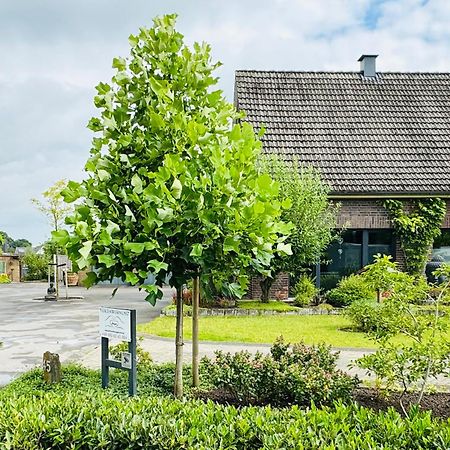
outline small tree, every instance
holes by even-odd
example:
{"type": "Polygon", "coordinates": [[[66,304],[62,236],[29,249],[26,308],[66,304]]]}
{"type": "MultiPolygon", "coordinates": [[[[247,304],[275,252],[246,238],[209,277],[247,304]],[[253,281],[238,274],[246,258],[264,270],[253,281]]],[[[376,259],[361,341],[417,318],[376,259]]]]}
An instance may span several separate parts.
{"type": "Polygon", "coordinates": [[[288,256],[280,254],[272,259],[270,274],[263,276],[260,283],[262,292],[261,299],[264,303],[269,301],[269,291],[277,275],[281,272],[289,272],[298,276],[302,267],[306,264],[312,264],[318,261],[322,252],[330,243],[334,237],[334,231],[336,224],[337,206],[331,204],[328,200],[329,186],[323,182],[319,172],[314,168],[299,165],[297,161],[283,162],[275,156],[265,157],[260,160],[259,165],[261,172],[270,174],[280,185],[278,200],[283,204],[282,220],[293,224],[293,229],[287,242],[291,245],[292,254],[288,256]]]}
{"type": "Polygon", "coordinates": [[[52,228],[52,231],[58,231],[63,223],[66,217],[72,212],[73,208],[72,206],[65,203],[64,199],[61,193],[67,186],[67,181],[63,179],[58,181],[48,189],[42,193],[43,201],[32,197],[31,201],[37,208],[40,211],[48,218],[52,228]]]}
{"type": "MultiPolygon", "coordinates": [[[[382,321],[384,326],[377,326],[370,334],[378,344],[379,348],[375,353],[365,356],[356,361],[357,365],[376,375],[385,385],[388,390],[394,387],[402,389],[400,404],[405,414],[408,414],[402,402],[403,395],[409,390],[418,388],[417,405],[421,402],[427,385],[431,377],[435,378],[441,374],[450,375],[450,342],[446,336],[448,325],[442,311],[442,299],[448,294],[450,286],[450,266],[444,266],[436,272],[436,276],[443,276],[447,280],[441,287],[439,295],[435,298],[429,296],[427,303],[431,311],[427,314],[410,304],[404,299],[415,297],[413,292],[408,295],[401,291],[397,293],[394,289],[391,295],[379,309],[376,321],[382,321]],[[397,335],[404,335],[402,340],[394,339],[397,335]]],[[[415,290],[414,284],[410,283],[410,289],[415,290]]]]}
{"type": "Polygon", "coordinates": [[[283,241],[290,228],[279,220],[281,205],[277,199],[279,186],[267,175],[259,175],[256,170],[256,159],[261,146],[249,124],[229,126],[238,116],[232,106],[225,101],[221,91],[211,89],[217,81],[212,72],[219,65],[211,63],[209,45],[194,44],[193,50],[183,45],[183,36],[175,30],[175,14],[154,19],[154,28],[142,28],[137,36],[130,36],[131,54],[129,58],[114,58],[113,67],[117,70],[111,84],[101,83],[97,86],[96,106],[101,110],[101,116],[90,120],[89,129],[100,134],[93,138],[92,154],[85,167],[90,177],[80,184],[70,181],[64,193],[66,201],[81,199],[73,217],[67,219],[75,230],[71,236],[63,230],[52,234],[59,242],[66,245],[69,253],[80,268],[97,268],[86,277],[88,285],[118,277],[145,290],[149,303],[154,304],[162,295],[161,287],[167,278],[177,292],[176,361],[175,395],[182,396],[182,285],[199,274],[221,279],[235,279],[232,288],[238,296],[246,287],[248,269],[263,271],[269,265],[274,251],[290,251],[283,241]],[[155,276],[155,285],[142,285],[150,272],[155,276]],[[226,277],[215,277],[216,273],[226,273],[226,277]]]}

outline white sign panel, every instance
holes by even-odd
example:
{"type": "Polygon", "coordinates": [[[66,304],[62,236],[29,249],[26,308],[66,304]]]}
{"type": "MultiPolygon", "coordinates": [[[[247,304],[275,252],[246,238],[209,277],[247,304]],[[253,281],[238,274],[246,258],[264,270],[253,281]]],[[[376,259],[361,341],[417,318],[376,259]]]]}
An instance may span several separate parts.
{"type": "Polygon", "coordinates": [[[116,338],[121,340],[131,342],[131,311],[126,309],[111,308],[105,307],[101,307],[99,311],[100,335],[103,337],[112,338],[116,338]]]}

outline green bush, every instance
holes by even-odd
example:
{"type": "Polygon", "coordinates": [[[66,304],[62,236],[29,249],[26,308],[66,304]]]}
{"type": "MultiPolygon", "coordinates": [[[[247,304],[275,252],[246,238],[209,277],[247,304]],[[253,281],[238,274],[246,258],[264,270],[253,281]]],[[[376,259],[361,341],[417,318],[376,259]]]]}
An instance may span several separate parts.
{"type": "Polygon", "coordinates": [[[204,379],[208,380],[210,388],[225,391],[244,404],[269,404],[277,406],[284,406],[294,404],[302,406],[308,406],[313,402],[322,405],[331,405],[335,400],[350,401],[352,392],[358,382],[356,378],[352,378],[336,368],[337,354],[332,354],[329,347],[322,345],[309,347],[302,344],[289,345],[278,339],[271,349],[271,355],[266,356],[259,353],[253,355],[245,351],[233,354],[217,352],[215,360],[202,359],[201,368],[204,379]]]}
{"type": "MultiPolygon", "coordinates": [[[[149,352],[143,349],[140,342],[144,339],[140,336],[136,347],[137,367],[139,369],[145,368],[151,365],[153,360],[149,352]]],[[[115,359],[120,361],[122,352],[128,352],[128,342],[123,342],[109,347],[110,355],[115,359]]]]}
{"type": "Polygon", "coordinates": [[[344,307],[350,305],[355,302],[363,301],[372,299],[374,296],[374,292],[367,284],[362,276],[358,275],[350,275],[350,276],[342,278],[339,282],[337,287],[328,292],[326,296],[327,302],[336,307],[344,307]]]}
{"type": "Polygon", "coordinates": [[[376,337],[387,334],[394,335],[401,329],[409,324],[413,320],[410,316],[406,314],[402,308],[402,302],[396,297],[389,297],[381,303],[374,301],[358,301],[346,308],[345,313],[352,321],[357,329],[364,332],[370,333],[376,337]]]}
{"type": "Polygon", "coordinates": [[[296,306],[303,307],[310,305],[314,299],[318,294],[318,290],[315,285],[313,281],[307,275],[303,274],[299,279],[294,288],[295,304],[296,306]]]}
{"type": "Polygon", "coordinates": [[[376,412],[352,405],[336,405],[330,408],[319,409],[315,407],[305,411],[295,407],[279,410],[268,407],[251,407],[237,408],[198,401],[181,401],[159,397],[124,399],[114,398],[103,392],[92,393],[88,398],[85,392],[46,393],[42,397],[5,395],[0,391],[0,447],[7,449],[33,450],[38,449],[152,449],[157,450],[184,449],[301,449],[373,449],[377,448],[404,449],[444,449],[450,446],[450,421],[433,420],[430,414],[417,412],[405,419],[393,410],[386,412],[376,412]]]}
{"type": "Polygon", "coordinates": [[[330,272],[331,273],[327,273],[320,275],[320,288],[323,293],[326,293],[331,290],[335,288],[339,282],[340,278],[341,278],[339,274],[330,272]]]}
{"type": "MultiPolygon", "coordinates": [[[[41,396],[48,392],[61,393],[72,391],[82,391],[89,395],[93,392],[101,392],[101,374],[99,370],[92,370],[74,364],[62,365],[62,382],[50,385],[44,382],[41,369],[34,369],[26,373],[3,388],[0,392],[12,395],[30,395],[41,396]]],[[[175,367],[174,363],[156,364],[148,364],[141,366],[138,362],[137,387],[138,395],[142,396],[165,395],[172,395],[174,383],[175,367]]],[[[125,370],[110,369],[110,383],[107,392],[120,398],[126,398],[128,394],[128,374],[125,370]]],[[[190,366],[186,365],[183,370],[183,376],[186,390],[191,386],[192,379],[190,366]]]]}
{"type": "Polygon", "coordinates": [[[26,281],[42,280],[47,278],[48,274],[48,264],[50,261],[49,256],[37,254],[30,250],[25,253],[22,259],[22,264],[27,268],[25,277],[24,277],[26,281]]]}
{"type": "Polygon", "coordinates": [[[4,273],[0,274],[0,284],[6,284],[11,283],[11,281],[8,275],[4,273]]]}

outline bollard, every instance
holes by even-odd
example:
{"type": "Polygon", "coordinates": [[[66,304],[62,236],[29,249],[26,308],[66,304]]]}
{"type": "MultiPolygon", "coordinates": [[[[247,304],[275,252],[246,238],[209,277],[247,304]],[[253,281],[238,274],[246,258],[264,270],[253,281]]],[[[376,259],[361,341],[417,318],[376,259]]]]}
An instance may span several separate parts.
{"type": "Polygon", "coordinates": [[[57,383],[61,381],[61,366],[58,354],[47,351],[43,355],[43,360],[42,365],[43,371],[44,381],[50,384],[57,383]]]}

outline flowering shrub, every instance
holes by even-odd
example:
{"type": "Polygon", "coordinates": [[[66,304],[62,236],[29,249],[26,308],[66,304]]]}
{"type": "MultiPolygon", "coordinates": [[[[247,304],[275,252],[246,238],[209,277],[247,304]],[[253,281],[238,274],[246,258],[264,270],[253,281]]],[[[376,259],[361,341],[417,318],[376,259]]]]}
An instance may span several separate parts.
{"type": "Polygon", "coordinates": [[[232,394],[236,399],[245,404],[270,404],[276,406],[284,406],[294,404],[302,406],[308,406],[313,402],[317,405],[331,405],[335,400],[350,401],[352,392],[358,383],[357,379],[349,376],[336,368],[337,353],[331,353],[330,348],[324,345],[313,346],[309,347],[301,343],[292,345],[286,344],[280,337],[272,347],[270,356],[259,353],[253,355],[246,351],[234,354],[217,352],[214,360],[202,359],[201,368],[203,375],[203,379],[208,381],[210,389],[220,389],[232,394]]]}

